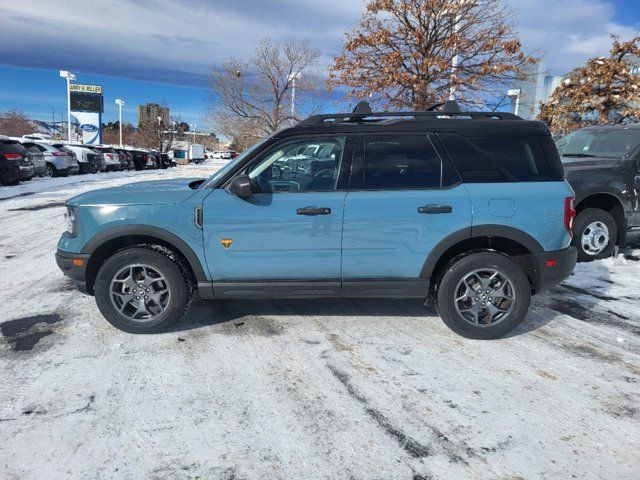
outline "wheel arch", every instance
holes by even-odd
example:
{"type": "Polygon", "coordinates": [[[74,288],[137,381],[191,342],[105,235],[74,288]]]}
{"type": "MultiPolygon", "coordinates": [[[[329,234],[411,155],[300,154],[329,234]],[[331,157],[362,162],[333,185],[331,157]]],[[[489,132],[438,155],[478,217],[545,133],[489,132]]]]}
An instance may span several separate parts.
{"type": "Polygon", "coordinates": [[[159,245],[167,248],[182,258],[188,267],[194,283],[201,282],[207,280],[202,264],[192,248],[183,240],[172,233],[157,227],[142,225],[126,225],[107,230],[97,235],[84,245],[81,253],[90,254],[86,269],[86,279],[87,291],[92,294],[95,280],[98,272],[104,261],[117,251],[127,247],[143,244],[159,245]]]}
{"type": "Polygon", "coordinates": [[[499,225],[485,225],[481,226],[465,228],[449,235],[437,244],[427,257],[423,265],[420,276],[429,280],[430,293],[434,293],[449,262],[455,258],[470,252],[485,251],[494,251],[508,255],[523,269],[529,279],[533,293],[539,289],[540,281],[540,270],[534,254],[545,251],[539,242],[525,232],[511,227],[499,225]]]}
{"type": "Polygon", "coordinates": [[[587,208],[597,208],[606,211],[613,216],[616,223],[617,231],[617,239],[616,244],[620,246],[624,245],[626,238],[627,226],[627,222],[622,201],[617,196],[612,193],[604,192],[596,192],[588,195],[580,200],[575,208],[578,215],[587,208]]]}

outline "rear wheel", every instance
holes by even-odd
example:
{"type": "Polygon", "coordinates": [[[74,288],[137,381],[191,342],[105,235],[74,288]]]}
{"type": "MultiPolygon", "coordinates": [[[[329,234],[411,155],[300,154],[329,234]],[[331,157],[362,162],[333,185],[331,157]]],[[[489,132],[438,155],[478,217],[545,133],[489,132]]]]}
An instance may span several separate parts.
{"type": "Polygon", "coordinates": [[[493,339],[500,338],[520,324],[528,311],[531,295],[530,283],[524,271],[508,256],[494,252],[478,252],[460,258],[449,264],[438,287],[436,298],[436,306],[439,314],[447,326],[457,333],[467,338],[480,339],[493,339]]]}
{"type": "Polygon", "coordinates": [[[192,286],[189,274],[183,263],[168,250],[158,247],[142,247],[127,248],[116,253],[103,264],[98,273],[94,287],[96,302],[103,316],[115,327],[129,333],[156,333],[166,330],[181,320],[187,311],[192,299],[192,286]]]}
{"type": "Polygon", "coordinates": [[[47,163],[43,177],[49,177],[49,178],[58,176],[58,174],[57,170],[53,164],[47,163]]]}
{"type": "Polygon", "coordinates": [[[576,247],[578,251],[578,261],[585,262],[608,257],[612,255],[617,241],[617,226],[615,220],[611,214],[604,210],[597,208],[587,208],[579,213],[574,221],[573,228],[573,236],[572,245],[576,247]]]}

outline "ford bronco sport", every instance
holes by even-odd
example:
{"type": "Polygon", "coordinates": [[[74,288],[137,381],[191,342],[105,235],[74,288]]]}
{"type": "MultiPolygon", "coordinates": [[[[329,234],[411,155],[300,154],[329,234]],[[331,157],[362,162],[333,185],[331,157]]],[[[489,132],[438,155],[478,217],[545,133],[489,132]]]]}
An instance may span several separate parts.
{"type": "Polygon", "coordinates": [[[162,332],[180,320],[189,307],[194,288],[203,299],[244,298],[375,297],[433,299],[443,321],[456,332],[469,338],[500,338],[519,324],[529,309],[530,296],[566,278],[575,266],[577,251],[570,246],[574,193],[564,178],[561,162],[548,130],[542,123],[526,121],[507,113],[460,112],[456,105],[447,105],[443,111],[374,113],[362,102],[352,113],[316,115],[255,145],[207,179],[153,181],[88,192],[67,201],[67,231],[62,235],[56,257],[59,266],[83,292],[94,295],[100,311],[113,326],[132,333],[162,332]]]}

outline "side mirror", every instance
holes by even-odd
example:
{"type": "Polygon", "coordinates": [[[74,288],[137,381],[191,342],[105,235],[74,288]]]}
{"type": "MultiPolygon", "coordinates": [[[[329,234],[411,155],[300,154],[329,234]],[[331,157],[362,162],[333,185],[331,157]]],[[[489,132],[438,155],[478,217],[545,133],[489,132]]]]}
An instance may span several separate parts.
{"type": "Polygon", "coordinates": [[[240,198],[246,198],[252,195],[253,191],[252,189],[250,177],[245,174],[234,177],[230,184],[229,189],[230,193],[240,198]]]}
{"type": "Polygon", "coordinates": [[[636,190],[636,191],[640,191],[640,174],[636,174],[634,177],[634,186],[636,190]]]}

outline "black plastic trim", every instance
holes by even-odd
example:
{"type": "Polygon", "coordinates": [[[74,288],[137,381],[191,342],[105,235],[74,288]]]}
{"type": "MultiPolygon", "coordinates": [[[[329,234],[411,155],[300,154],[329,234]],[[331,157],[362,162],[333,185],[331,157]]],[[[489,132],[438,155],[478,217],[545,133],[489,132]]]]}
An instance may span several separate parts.
{"type": "Polygon", "coordinates": [[[577,262],[577,257],[578,253],[576,247],[569,247],[563,250],[539,253],[534,254],[538,268],[538,275],[536,287],[536,293],[546,290],[558,284],[571,275],[577,262]],[[545,265],[548,260],[555,260],[555,265],[549,267],[545,265]]]}
{"type": "Polygon", "coordinates": [[[58,249],[55,254],[56,262],[58,266],[65,276],[69,277],[75,284],[79,291],[86,294],[88,293],[86,283],[86,268],[91,254],[71,253],[58,249]],[[82,266],[77,266],[73,265],[73,259],[83,259],[84,261],[82,266]]]}
{"type": "Polygon", "coordinates": [[[198,282],[207,280],[205,272],[197,256],[188,244],[174,234],[160,228],[146,225],[124,225],[104,231],[95,236],[84,245],[81,253],[90,254],[105,243],[118,238],[138,235],[154,237],[164,241],[176,248],[186,259],[190,265],[198,282]]]}

